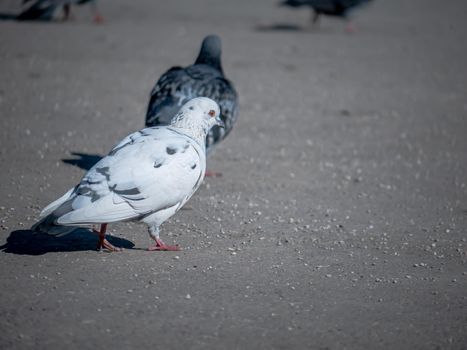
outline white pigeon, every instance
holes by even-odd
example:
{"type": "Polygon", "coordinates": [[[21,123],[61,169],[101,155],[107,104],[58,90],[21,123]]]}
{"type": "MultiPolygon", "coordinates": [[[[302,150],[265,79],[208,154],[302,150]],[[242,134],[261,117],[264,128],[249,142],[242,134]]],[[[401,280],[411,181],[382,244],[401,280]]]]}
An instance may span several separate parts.
{"type": "Polygon", "coordinates": [[[82,179],[80,183],[58,199],[44,208],[40,215],[41,219],[31,229],[57,235],[69,233],[77,227],[101,224],[98,248],[113,251],[121,250],[106,240],[105,233],[107,224],[122,221],[139,220],[145,222],[149,227],[149,236],[157,242],[148,250],[179,250],[178,246],[167,246],[159,237],[159,226],[173,215],[186,203],[201,184],[206,171],[206,135],[214,125],[224,125],[219,116],[220,110],[216,102],[208,98],[200,97],[191,100],[184,104],[170,125],[146,128],[129,135],[113,148],[110,153],[91,168],[82,179]]]}

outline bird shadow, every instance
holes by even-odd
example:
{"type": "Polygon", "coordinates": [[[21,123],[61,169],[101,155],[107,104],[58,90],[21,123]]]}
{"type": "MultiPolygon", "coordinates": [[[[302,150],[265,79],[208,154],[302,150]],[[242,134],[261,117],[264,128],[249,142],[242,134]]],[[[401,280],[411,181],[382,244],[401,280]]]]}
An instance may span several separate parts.
{"type": "Polygon", "coordinates": [[[88,154],[77,152],[72,152],[70,155],[75,156],[80,158],[62,159],[62,162],[76,166],[82,169],[87,170],[91,169],[97,162],[103,158],[102,156],[95,154],[88,154]]]}
{"type": "Polygon", "coordinates": [[[275,32],[279,31],[290,32],[296,32],[305,31],[305,29],[301,26],[293,24],[285,23],[276,23],[272,24],[260,24],[255,26],[255,30],[261,32],[275,32]]]}
{"type": "MultiPolygon", "coordinates": [[[[12,231],[5,244],[0,247],[1,252],[22,255],[41,255],[52,252],[68,252],[96,250],[98,241],[97,235],[90,232],[89,230],[79,228],[68,234],[63,236],[52,236],[45,233],[29,230],[20,230],[12,231]]],[[[113,236],[107,234],[106,237],[111,244],[127,249],[133,249],[134,245],[131,241],[121,238],[113,236]]]]}

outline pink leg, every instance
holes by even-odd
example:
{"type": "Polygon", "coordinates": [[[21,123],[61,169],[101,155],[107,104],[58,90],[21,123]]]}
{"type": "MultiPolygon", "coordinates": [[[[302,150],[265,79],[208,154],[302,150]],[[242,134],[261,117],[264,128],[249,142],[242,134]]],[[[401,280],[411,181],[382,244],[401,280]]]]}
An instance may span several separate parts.
{"type": "Polygon", "coordinates": [[[352,22],[348,21],[345,28],[345,31],[350,34],[355,33],[356,30],[352,22]]]}
{"type": "Polygon", "coordinates": [[[109,251],[110,252],[118,252],[123,251],[123,248],[116,247],[109,242],[108,241],[105,237],[106,230],[107,226],[107,224],[102,224],[100,230],[101,231],[93,231],[99,234],[99,240],[97,249],[100,251],[105,250],[109,251]]]}
{"type": "Polygon", "coordinates": [[[149,251],[179,251],[180,249],[181,248],[177,245],[166,245],[163,241],[158,238],[155,239],[156,243],[148,248],[149,251]]]}
{"type": "Polygon", "coordinates": [[[94,1],[91,5],[92,6],[92,10],[94,14],[94,23],[98,24],[102,24],[104,22],[104,18],[101,15],[97,7],[97,5],[94,1]]]}

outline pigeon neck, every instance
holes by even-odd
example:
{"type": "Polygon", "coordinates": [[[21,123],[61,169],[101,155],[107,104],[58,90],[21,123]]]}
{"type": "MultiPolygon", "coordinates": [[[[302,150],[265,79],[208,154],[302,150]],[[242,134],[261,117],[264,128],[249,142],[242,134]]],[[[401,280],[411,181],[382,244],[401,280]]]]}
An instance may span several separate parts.
{"type": "Polygon", "coordinates": [[[198,120],[195,122],[186,118],[182,118],[178,119],[177,118],[172,122],[171,127],[184,134],[195,140],[199,145],[203,147],[206,141],[206,137],[210,127],[208,124],[208,121],[200,121],[198,120]]]}
{"type": "Polygon", "coordinates": [[[203,64],[208,65],[216,69],[221,72],[223,72],[223,71],[219,57],[215,57],[207,55],[202,55],[202,51],[196,60],[195,63],[196,64],[203,64]]]}
{"type": "Polygon", "coordinates": [[[212,38],[209,38],[204,40],[198,56],[194,64],[203,64],[208,65],[222,72],[221,59],[221,51],[220,42],[212,38]]]}

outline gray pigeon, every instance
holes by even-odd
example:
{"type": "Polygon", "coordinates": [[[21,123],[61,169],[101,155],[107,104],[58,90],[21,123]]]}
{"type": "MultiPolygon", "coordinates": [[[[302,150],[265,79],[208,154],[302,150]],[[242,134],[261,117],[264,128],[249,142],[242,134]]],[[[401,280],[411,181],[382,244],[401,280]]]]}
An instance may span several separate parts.
{"type": "Polygon", "coordinates": [[[173,67],[161,76],[152,90],[146,116],[146,126],[150,127],[169,124],[180,108],[185,102],[195,97],[205,96],[215,100],[220,107],[220,117],[225,125],[224,129],[215,126],[210,131],[206,140],[206,146],[208,154],[214,146],[224,139],[231,131],[238,115],[238,98],[235,89],[230,81],[225,78],[221,63],[221,39],[215,35],[210,35],[204,38],[199,54],[194,64],[184,68],[180,67],[173,67]]]}
{"type": "Polygon", "coordinates": [[[67,21],[70,17],[71,11],[71,5],[80,5],[88,3],[91,5],[94,15],[94,21],[97,23],[101,23],[103,19],[98,10],[97,5],[97,0],[23,0],[23,5],[32,2],[32,4],[15,17],[18,20],[36,20],[49,21],[53,19],[56,12],[59,8],[63,8],[63,19],[67,21]]]}
{"type": "MultiPolygon", "coordinates": [[[[281,5],[295,8],[305,6],[309,6],[312,10],[312,23],[314,24],[318,22],[320,16],[323,15],[339,17],[349,20],[349,15],[351,11],[358,7],[370,2],[371,0],[285,0],[281,2],[281,5]]],[[[350,22],[348,22],[347,30],[352,30],[350,22]]]]}
{"type": "Polygon", "coordinates": [[[169,126],[147,128],[129,135],[113,148],[109,154],[98,162],[85,174],[80,183],[58,199],[50,204],[41,212],[41,219],[30,229],[56,235],[61,235],[72,231],[78,226],[100,225],[98,249],[121,251],[105,239],[107,223],[134,220],[142,221],[149,226],[149,235],[156,242],[148,250],[178,250],[178,246],[167,246],[159,237],[159,226],[177,212],[190,198],[201,184],[205,174],[206,164],[205,143],[206,135],[212,126],[223,124],[219,117],[219,106],[210,98],[196,98],[187,102],[179,111],[169,126]]]}

